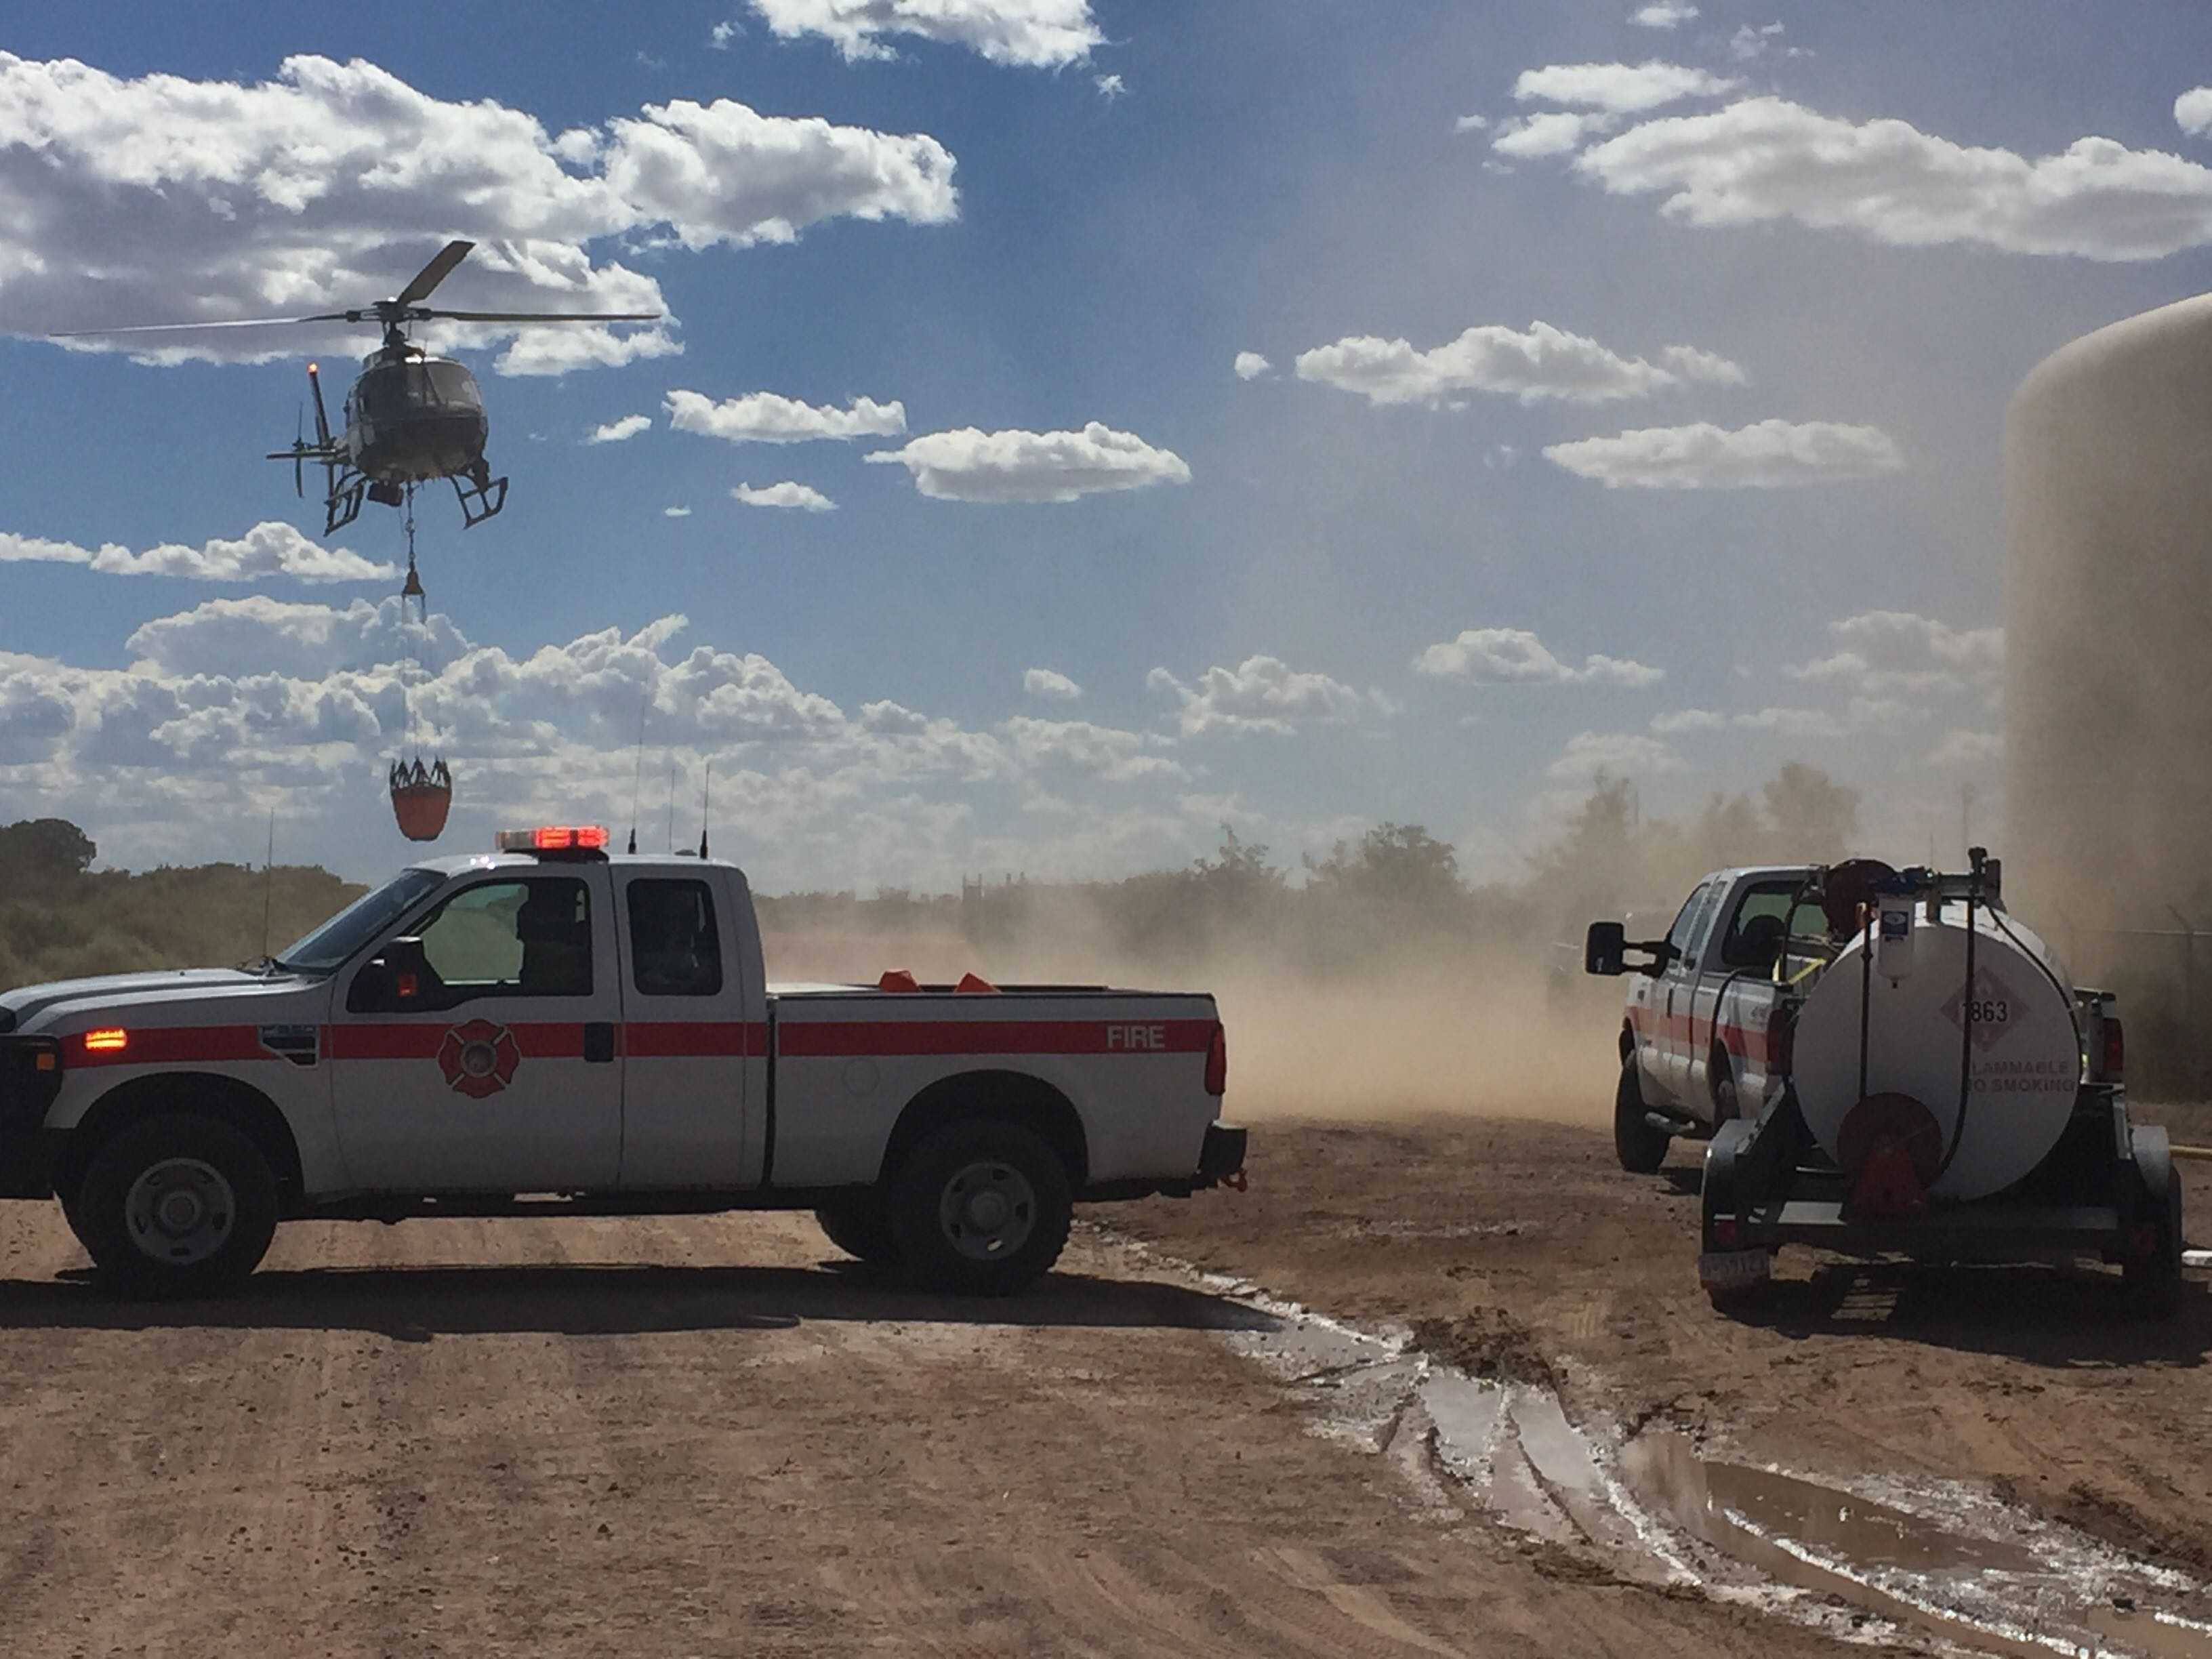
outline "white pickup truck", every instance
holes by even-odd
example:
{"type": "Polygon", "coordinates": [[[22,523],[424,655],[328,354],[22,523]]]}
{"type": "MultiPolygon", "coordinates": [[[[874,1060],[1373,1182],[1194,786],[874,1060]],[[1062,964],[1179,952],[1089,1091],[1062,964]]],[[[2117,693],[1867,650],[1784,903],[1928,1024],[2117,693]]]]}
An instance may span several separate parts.
{"type": "Polygon", "coordinates": [[[1650,971],[1631,975],[1619,1039],[1622,1070],[1614,1105],[1616,1153],[1624,1169],[1644,1174],[1659,1170],[1674,1135],[1710,1136],[1720,1124],[1740,1115],[1755,1118],[1781,1086],[1779,1071],[1769,1062],[1779,1051],[1789,1000],[1777,969],[1788,939],[1826,931],[1825,914],[1803,896],[1813,866],[1767,866],[1718,871],[1702,879],[1677,914],[1650,971]]]}
{"type": "Polygon", "coordinates": [[[750,890],[738,867],[703,859],[609,855],[604,830],[562,827],[502,834],[495,855],[439,858],[405,869],[276,957],[246,969],[153,972],[23,988],[0,997],[0,1197],[59,1200],[102,1276],[136,1295],[195,1294],[234,1284],[254,1270],[279,1220],[811,1208],[837,1246],[935,1289],[1010,1293],[1049,1269],[1065,1245],[1073,1202],[1189,1193],[1242,1178],[1245,1132],[1216,1120],[1225,1084],[1226,1043],[1212,998],[1074,986],[921,986],[892,973],[879,985],[768,986],[750,890]]]}

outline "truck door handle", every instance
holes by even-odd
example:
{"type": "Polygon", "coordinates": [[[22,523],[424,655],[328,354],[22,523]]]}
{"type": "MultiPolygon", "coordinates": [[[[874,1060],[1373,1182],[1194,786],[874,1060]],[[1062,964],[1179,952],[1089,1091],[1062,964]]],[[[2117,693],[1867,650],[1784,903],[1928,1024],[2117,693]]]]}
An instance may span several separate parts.
{"type": "Polygon", "coordinates": [[[583,1028],[583,1059],[588,1063],[611,1063],[616,1057],[615,1025],[609,1022],[586,1023],[583,1028]]]}

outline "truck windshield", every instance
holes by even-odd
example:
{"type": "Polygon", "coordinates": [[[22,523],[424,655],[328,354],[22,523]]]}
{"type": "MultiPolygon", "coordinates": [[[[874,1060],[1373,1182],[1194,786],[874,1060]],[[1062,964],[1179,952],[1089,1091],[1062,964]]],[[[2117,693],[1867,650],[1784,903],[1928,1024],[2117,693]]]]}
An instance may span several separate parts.
{"type": "Polygon", "coordinates": [[[333,971],[417,902],[443,884],[446,878],[431,870],[410,869],[353,902],[275,957],[277,966],[286,970],[313,974],[333,971]]]}

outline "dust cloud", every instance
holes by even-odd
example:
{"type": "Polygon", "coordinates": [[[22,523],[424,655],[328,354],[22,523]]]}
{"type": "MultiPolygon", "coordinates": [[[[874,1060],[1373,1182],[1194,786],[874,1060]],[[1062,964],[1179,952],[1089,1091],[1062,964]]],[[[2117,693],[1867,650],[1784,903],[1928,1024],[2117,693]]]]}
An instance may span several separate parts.
{"type": "Polygon", "coordinates": [[[1236,951],[1207,951],[1170,964],[1136,960],[1113,946],[1107,926],[1077,927],[1062,909],[1048,936],[1015,936],[972,943],[957,932],[786,932],[764,939],[770,981],[873,982],[887,969],[905,969],[926,982],[951,982],[972,970],[996,984],[1078,983],[1214,994],[1229,1036],[1230,1085],[1226,1115],[1243,1122],[1296,1116],[1374,1121],[1442,1115],[1533,1117],[1599,1126],[1610,1123],[1620,1001],[1617,982],[1587,980],[1574,963],[1509,949],[1428,950],[1347,972],[1324,975],[1236,951]]]}
{"type": "Polygon", "coordinates": [[[2204,665],[2212,623],[2212,296],[2202,296],[2122,322],[2071,343],[2036,369],[2014,398],[2007,432],[2007,594],[2008,898],[2050,939],[2080,980],[2120,992],[2140,1085],[2201,1093],[2212,1081],[2212,1049],[2204,1038],[2212,970],[2212,678],[2204,665]]]}

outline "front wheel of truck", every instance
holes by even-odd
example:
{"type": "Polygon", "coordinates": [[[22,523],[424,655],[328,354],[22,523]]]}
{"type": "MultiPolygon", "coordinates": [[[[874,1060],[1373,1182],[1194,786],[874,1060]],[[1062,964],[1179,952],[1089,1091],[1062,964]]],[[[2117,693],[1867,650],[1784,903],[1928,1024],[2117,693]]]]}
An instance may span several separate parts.
{"type": "Polygon", "coordinates": [[[278,1215],[278,1188],[266,1160],[249,1138],[227,1123],[189,1113],[154,1116],[122,1129],[94,1152],[74,1202],[75,1223],[100,1276],[127,1294],[152,1299],[204,1296],[227,1290],[252,1274],[270,1243],[278,1215]]]}
{"type": "Polygon", "coordinates": [[[1045,1140],[1018,1123],[985,1120],[951,1123],[932,1133],[916,1146],[890,1181],[889,1212],[891,1232],[908,1273],[924,1288],[960,1294],[1000,1296],[1022,1290],[1051,1268],[1065,1246],[1072,1220],[1072,1190],[1063,1162],[1045,1140]]]}
{"type": "Polygon", "coordinates": [[[878,1189],[869,1188],[839,1197],[815,1209],[818,1225],[833,1245],[868,1266],[888,1269],[898,1264],[900,1250],[893,1236],[888,1208],[883,1194],[878,1189]]]}
{"type": "Polygon", "coordinates": [[[1640,1087],[1637,1059],[1632,1051],[1625,1060],[1617,1088],[1614,1116],[1614,1134],[1618,1163],[1625,1171],[1641,1174],[1656,1173],[1663,1164],[1672,1137],[1666,1132],[1650,1126],[1640,1087]]]}

